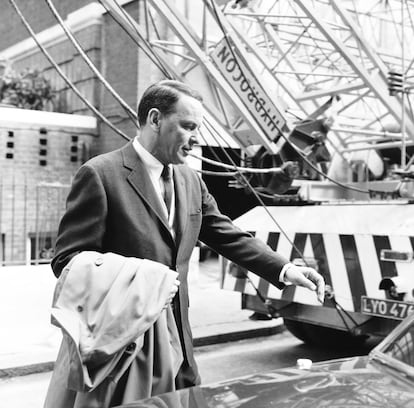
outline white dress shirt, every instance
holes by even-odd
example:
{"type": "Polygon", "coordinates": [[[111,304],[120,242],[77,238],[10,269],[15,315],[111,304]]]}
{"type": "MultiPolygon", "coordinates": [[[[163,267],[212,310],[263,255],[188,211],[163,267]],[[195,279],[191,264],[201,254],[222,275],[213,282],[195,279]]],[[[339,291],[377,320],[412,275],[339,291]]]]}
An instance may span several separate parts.
{"type": "MultiPolygon", "coordinates": [[[[174,235],[173,225],[175,213],[175,194],[174,183],[173,186],[173,194],[171,206],[169,216],[166,205],[163,198],[164,192],[164,183],[161,177],[161,175],[164,165],[144,148],[140,143],[137,136],[133,141],[133,146],[135,150],[142,160],[143,161],[155,190],[163,209],[169,225],[171,231],[174,235]]],[[[170,164],[171,175],[173,171],[172,166],[170,164]]],[[[172,177],[173,184],[174,182],[172,177]]]]}

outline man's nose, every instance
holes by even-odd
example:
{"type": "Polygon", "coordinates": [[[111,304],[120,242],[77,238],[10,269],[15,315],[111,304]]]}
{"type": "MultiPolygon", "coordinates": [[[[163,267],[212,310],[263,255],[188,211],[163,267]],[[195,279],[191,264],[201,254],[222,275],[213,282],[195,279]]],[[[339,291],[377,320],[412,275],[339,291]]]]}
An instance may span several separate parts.
{"type": "Polygon", "coordinates": [[[194,145],[199,143],[198,134],[199,134],[198,130],[195,130],[190,137],[189,141],[190,145],[194,145]]]}

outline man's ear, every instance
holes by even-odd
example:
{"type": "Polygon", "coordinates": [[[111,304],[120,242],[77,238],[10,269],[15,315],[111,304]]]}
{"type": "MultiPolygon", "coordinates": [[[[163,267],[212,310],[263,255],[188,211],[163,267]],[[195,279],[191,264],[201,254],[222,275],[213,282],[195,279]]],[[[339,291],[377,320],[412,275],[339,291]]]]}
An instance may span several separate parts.
{"type": "Polygon", "coordinates": [[[157,108],[153,108],[149,110],[148,115],[148,122],[150,125],[154,130],[158,130],[160,125],[161,112],[157,108]]]}

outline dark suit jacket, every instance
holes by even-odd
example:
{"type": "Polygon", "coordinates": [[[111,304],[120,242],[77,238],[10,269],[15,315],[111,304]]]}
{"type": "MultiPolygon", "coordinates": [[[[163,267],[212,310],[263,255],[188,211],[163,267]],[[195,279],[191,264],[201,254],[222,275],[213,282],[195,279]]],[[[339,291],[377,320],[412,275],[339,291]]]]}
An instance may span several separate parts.
{"type": "Polygon", "coordinates": [[[197,370],[193,355],[191,330],[188,319],[188,295],[187,276],[190,257],[198,239],[220,254],[264,278],[279,288],[283,287],[278,278],[281,268],[288,261],[276,253],[259,240],[235,227],[229,218],[220,213],[214,199],[209,193],[204,183],[195,171],[184,165],[174,165],[174,181],[176,196],[176,239],[171,235],[158,198],[143,163],[130,142],[120,149],[95,157],[81,167],[74,178],[72,187],[67,200],[67,210],[61,221],[56,246],[56,255],[52,262],[54,273],[58,276],[63,268],[76,253],[86,250],[104,252],[112,252],[122,255],[153,260],[168,266],[179,273],[180,289],[175,304],[178,310],[178,323],[184,354],[195,377],[197,370]]]}

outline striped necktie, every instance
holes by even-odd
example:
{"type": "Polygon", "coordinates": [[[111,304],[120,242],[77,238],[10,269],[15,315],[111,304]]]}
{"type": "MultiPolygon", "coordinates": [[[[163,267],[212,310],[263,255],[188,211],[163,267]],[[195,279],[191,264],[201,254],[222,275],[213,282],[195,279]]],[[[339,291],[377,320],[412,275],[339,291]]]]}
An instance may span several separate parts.
{"type": "Polygon", "coordinates": [[[161,176],[162,179],[164,184],[164,193],[163,197],[168,211],[168,214],[170,214],[173,192],[173,187],[170,167],[167,165],[165,165],[162,171],[161,176]]]}

